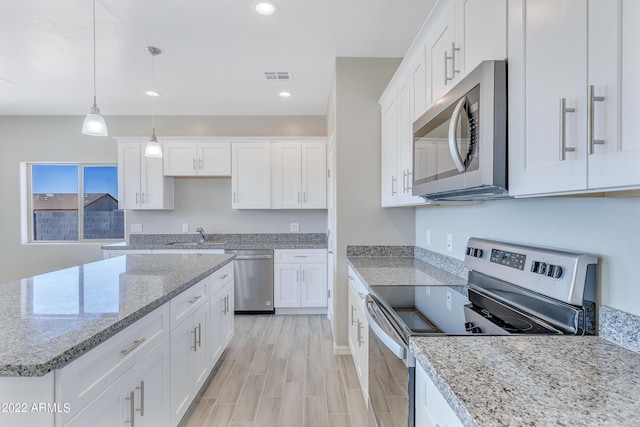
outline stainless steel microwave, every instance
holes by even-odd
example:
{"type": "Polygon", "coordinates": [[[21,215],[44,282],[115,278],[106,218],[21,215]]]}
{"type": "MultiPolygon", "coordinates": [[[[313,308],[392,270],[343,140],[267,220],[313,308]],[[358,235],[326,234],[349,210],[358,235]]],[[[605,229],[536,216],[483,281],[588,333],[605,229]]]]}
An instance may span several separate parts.
{"type": "Polygon", "coordinates": [[[507,181],[507,61],[484,61],[427,110],[413,125],[413,196],[421,196],[427,200],[484,200],[508,196],[507,181]]]}

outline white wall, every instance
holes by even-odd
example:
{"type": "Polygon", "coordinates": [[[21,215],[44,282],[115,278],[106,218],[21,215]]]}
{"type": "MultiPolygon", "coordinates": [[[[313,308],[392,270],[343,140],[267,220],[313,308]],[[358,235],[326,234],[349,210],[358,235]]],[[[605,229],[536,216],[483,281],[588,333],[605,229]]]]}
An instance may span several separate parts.
{"type": "Polygon", "coordinates": [[[327,122],[335,127],[336,181],[336,279],[334,287],[334,343],[339,346],[347,346],[347,278],[346,245],[414,245],[414,208],[384,209],[380,207],[381,156],[380,125],[380,108],[377,101],[401,61],[394,58],[336,58],[334,88],[331,99],[333,103],[329,105],[327,122]]]}
{"type": "MultiPolygon", "coordinates": [[[[92,161],[117,162],[116,143],[112,136],[149,136],[151,118],[146,116],[106,117],[110,138],[87,137],[80,133],[83,116],[0,116],[0,144],[2,148],[0,159],[0,197],[3,202],[2,219],[0,223],[0,283],[54,270],[101,259],[100,244],[21,244],[20,231],[20,203],[19,162],[56,161],[87,162],[92,161]]],[[[194,223],[192,227],[203,226],[207,232],[221,232],[223,224],[234,232],[257,232],[288,231],[288,222],[299,222],[302,232],[318,232],[326,230],[326,211],[315,211],[241,212],[231,212],[229,198],[223,201],[222,193],[231,187],[229,180],[197,179],[178,180],[176,187],[177,210],[172,212],[131,214],[134,220],[145,224],[145,232],[179,232],[182,222],[194,223]]],[[[322,116],[218,116],[214,117],[198,116],[156,117],[156,133],[162,136],[326,136],[326,119],[322,116]]]]}
{"type": "Polygon", "coordinates": [[[600,303],[633,314],[640,315],[640,278],[638,274],[638,244],[640,236],[640,198],[595,198],[576,197],[565,198],[526,199],[495,201],[463,206],[437,206],[418,208],[416,212],[416,245],[463,260],[467,237],[471,236],[566,248],[600,255],[599,289],[600,303]],[[453,252],[446,252],[446,233],[453,233],[453,252]],[[426,245],[426,232],[431,229],[431,245],[426,245]]]}

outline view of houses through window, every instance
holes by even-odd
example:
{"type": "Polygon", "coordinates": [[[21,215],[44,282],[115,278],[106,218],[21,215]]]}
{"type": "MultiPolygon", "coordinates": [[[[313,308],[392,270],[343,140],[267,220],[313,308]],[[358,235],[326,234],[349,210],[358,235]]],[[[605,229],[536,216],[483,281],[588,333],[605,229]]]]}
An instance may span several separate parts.
{"type": "Polygon", "coordinates": [[[71,241],[117,239],[124,238],[124,211],[118,210],[118,196],[117,165],[49,164],[31,164],[31,207],[30,212],[32,221],[31,241],[71,241]]]}

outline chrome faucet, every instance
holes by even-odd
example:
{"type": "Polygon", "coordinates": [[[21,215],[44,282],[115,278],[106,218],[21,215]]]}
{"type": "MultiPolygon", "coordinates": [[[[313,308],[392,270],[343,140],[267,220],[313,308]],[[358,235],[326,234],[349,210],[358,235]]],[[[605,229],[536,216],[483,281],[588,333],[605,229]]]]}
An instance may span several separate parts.
{"type": "Polygon", "coordinates": [[[199,243],[204,243],[206,239],[204,229],[201,227],[199,227],[195,230],[200,234],[199,243]]]}

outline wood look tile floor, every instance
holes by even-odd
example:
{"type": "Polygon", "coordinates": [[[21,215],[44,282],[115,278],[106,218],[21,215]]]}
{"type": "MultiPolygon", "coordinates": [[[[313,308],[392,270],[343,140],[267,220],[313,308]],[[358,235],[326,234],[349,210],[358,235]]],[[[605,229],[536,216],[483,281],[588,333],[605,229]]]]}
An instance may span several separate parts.
{"type": "Polygon", "coordinates": [[[234,337],[204,391],[181,422],[180,427],[316,427],[367,427],[367,414],[352,357],[333,355],[333,344],[329,322],[326,316],[316,315],[278,316],[248,315],[236,315],[234,337]]]}

